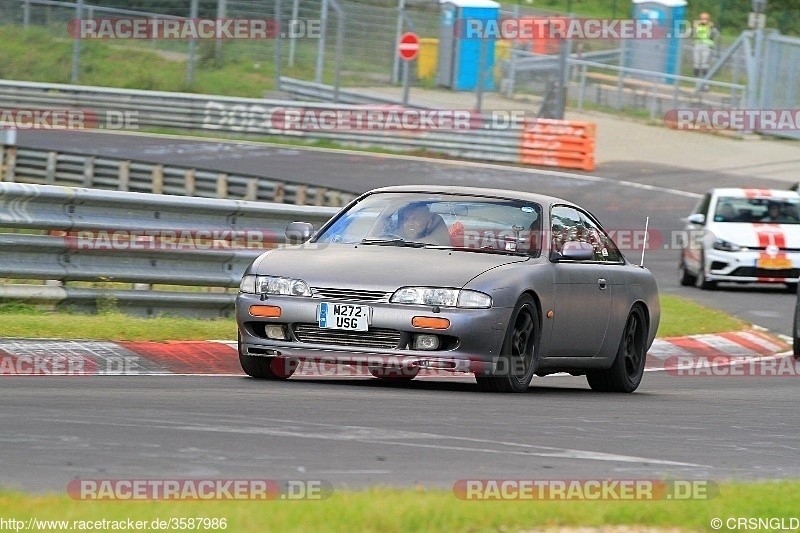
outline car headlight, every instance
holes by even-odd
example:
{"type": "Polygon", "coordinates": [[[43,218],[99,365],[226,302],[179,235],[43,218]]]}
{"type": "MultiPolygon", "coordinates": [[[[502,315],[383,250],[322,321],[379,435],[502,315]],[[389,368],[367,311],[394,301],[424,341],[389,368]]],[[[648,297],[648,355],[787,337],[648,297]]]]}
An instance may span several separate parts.
{"type": "Polygon", "coordinates": [[[297,296],[311,296],[311,292],[310,288],[306,282],[302,280],[282,277],[270,276],[245,275],[240,285],[240,292],[251,294],[267,294],[297,296]]]}
{"type": "Polygon", "coordinates": [[[730,252],[734,252],[742,250],[740,246],[725,240],[721,239],[716,239],[713,246],[714,249],[724,251],[730,252]]]}
{"type": "Polygon", "coordinates": [[[475,308],[489,308],[492,304],[491,296],[477,291],[430,287],[405,287],[396,291],[389,301],[395,303],[450,307],[475,308]]]}

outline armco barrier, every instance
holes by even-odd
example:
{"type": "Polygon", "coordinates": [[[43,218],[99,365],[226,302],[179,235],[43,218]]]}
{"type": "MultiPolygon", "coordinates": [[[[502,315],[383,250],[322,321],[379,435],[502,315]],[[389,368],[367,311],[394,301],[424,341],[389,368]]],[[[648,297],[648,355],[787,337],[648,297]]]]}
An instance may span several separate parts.
{"type": "MultiPolygon", "coordinates": [[[[304,101],[334,102],[335,87],[323,84],[286,77],[280,77],[280,91],[288,94],[298,100],[304,101]]],[[[359,105],[368,104],[393,105],[402,105],[402,101],[386,97],[369,95],[356,91],[338,89],[338,103],[359,105]]],[[[421,109],[434,109],[430,107],[415,104],[409,106],[421,109]]]]}
{"type": "Polygon", "coordinates": [[[356,196],[348,192],[317,186],[311,186],[258,176],[229,174],[192,168],[70,153],[10,146],[0,146],[0,181],[23,183],[87,187],[112,190],[211,198],[227,198],[304,205],[331,206],[338,207],[346,204],[356,196]]]}
{"type": "Polygon", "coordinates": [[[35,280],[105,282],[205,287],[218,287],[221,293],[151,290],[99,289],[18,284],[0,286],[0,299],[53,303],[84,308],[93,306],[103,299],[114,299],[121,308],[134,314],[151,315],[163,312],[199,316],[219,316],[231,313],[234,295],[223,290],[238,286],[245,268],[265,250],[283,244],[285,227],[291,222],[301,220],[320,226],[336,212],[335,208],[196,198],[0,182],[0,228],[26,231],[22,233],[0,233],[0,278],[35,280]]]}
{"type": "Polygon", "coordinates": [[[596,127],[594,123],[547,119],[539,119],[526,122],[522,138],[520,158],[520,162],[527,164],[579,169],[591,172],[595,167],[594,158],[596,127]]]}
{"type": "MultiPolygon", "coordinates": [[[[331,110],[345,113],[364,112],[366,106],[233,97],[42,83],[1,80],[0,85],[0,109],[78,109],[90,111],[98,116],[100,122],[119,122],[120,117],[134,118],[138,128],[162,128],[239,135],[279,136],[312,140],[329,140],[345,145],[407,150],[425,150],[468,159],[553,166],[574,165],[570,157],[545,157],[540,154],[524,152],[524,120],[514,117],[497,121],[493,115],[472,115],[471,127],[467,129],[283,129],[279,121],[273,122],[274,115],[284,113],[288,109],[311,113],[331,110]]],[[[383,112],[390,108],[384,105],[368,104],[383,112]]]]}

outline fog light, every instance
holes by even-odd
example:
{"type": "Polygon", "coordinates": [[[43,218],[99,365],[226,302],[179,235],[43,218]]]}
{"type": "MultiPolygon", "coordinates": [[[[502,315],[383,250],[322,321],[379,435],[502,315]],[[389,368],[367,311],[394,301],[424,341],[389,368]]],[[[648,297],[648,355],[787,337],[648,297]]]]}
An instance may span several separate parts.
{"type": "Polygon", "coordinates": [[[285,327],[282,325],[265,325],[265,332],[267,339],[279,340],[285,340],[287,339],[285,327]]]}
{"type": "Polygon", "coordinates": [[[438,337],[435,335],[420,334],[422,335],[415,335],[414,340],[414,349],[419,350],[435,350],[439,348],[440,343],[438,337]]]}

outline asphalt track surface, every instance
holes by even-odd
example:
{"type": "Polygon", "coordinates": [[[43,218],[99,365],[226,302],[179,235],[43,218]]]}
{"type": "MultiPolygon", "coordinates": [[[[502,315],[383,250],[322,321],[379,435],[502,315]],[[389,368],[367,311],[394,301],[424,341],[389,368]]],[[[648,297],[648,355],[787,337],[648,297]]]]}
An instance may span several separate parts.
{"type": "Polygon", "coordinates": [[[474,478],[555,479],[699,479],[718,481],[729,479],[797,478],[800,472],[796,418],[797,378],[681,377],[647,372],[640,390],[631,395],[594,393],[579,376],[534,378],[534,385],[524,394],[478,393],[474,380],[467,378],[392,384],[373,379],[293,379],[286,382],[264,382],[242,377],[146,377],[2,378],[0,448],[3,485],[33,490],[63,491],[71,479],[229,479],[322,480],[340,488],[373,485],[453,488],[455,481],[474,478]]]}
{"type": "MultiPolygon", "coordinates": [[[[371,379],[294,379],[287,382],[262,382],[242,377],[133,376],[125,377],[3,377],[0,383],[0,467],[2,484],[30,490],[61,490],[74,478],[250,478],[326,480],[341,488],[372,485],[450,487],[459,479],[482,478],[590,479],[597,478],[757,479],[798,477],[797,377],[678,376],[648,371],[638,392],[632,395],[593,393],[582,377],[538,377],[525,395],[480,394],[471,378],[424,380],[398,385],[371,379]]],[[[360,191],[382,185],[406,183],[460,184],[534,191],[566,197],[592,210],[608,228],[639,229],[649,214],[652,228],[665,232],[682,229],[678,219],[692,209],[697,195],[712,186],[743,185],[737,177],[646,165],[606,165],[595,172],[603,181],[510,169],[232,143],[75,133],[20,132],[19,144],[248,173],[360,191]],[[672,192],[643,186],[668,187],[672,192]]],[[[654,272],[664,293],[680,294],[786,334],[795,299],[775,290],[755,289],[706,292],[678,287],[675,277],[677,250],[661,249],[648,252],[646,263],[654,272]]]]}

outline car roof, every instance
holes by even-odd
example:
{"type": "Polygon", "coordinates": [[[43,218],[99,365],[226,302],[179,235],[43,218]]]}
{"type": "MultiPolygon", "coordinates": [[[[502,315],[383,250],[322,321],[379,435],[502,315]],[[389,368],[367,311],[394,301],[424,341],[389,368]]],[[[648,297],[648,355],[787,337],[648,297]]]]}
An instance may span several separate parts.
{"type": "Polygon", "coordinates": [[[553,204],[559,204],[578,205],[573,202],[568,201],[557,197],[520,191],[499,189],[459,186],[414,185],[404,185],[402,186],[395,186],[383,187],[371,190],[364,194],[369,194],[381,192],[401,192],[436,193],[462,195],[469,195],[486,196],[510,199],[524,200],[538,203],[544,206],[549,206],[553,204]]]}
{"type": "Polygon", "coordinates": [[[800,199],[800,194],[796,191],[780,189],[748,188],[717,188],[711,190],[712,195],[716,197],[752,198],[800,199]]]}

